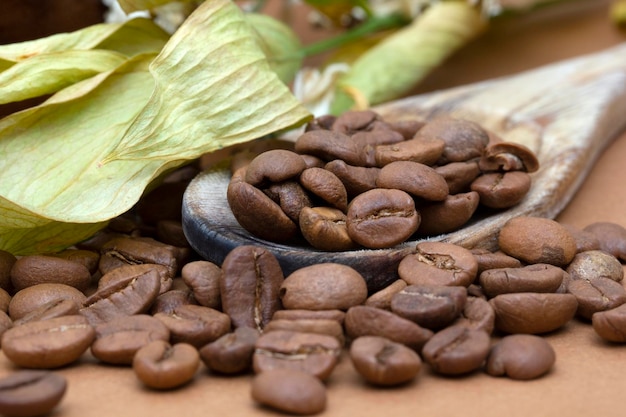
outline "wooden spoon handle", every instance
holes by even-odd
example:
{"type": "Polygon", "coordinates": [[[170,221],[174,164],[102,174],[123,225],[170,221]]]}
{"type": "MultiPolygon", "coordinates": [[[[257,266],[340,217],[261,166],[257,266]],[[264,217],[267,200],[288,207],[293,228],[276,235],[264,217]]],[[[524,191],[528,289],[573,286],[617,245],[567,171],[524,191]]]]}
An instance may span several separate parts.
{"type": "MultiPolygon", "coordinates": [[[[562,62],[508,77],[413,97],[385,104],[375,108],[386,120],[425,119],[441,114],[472,120],[495,132],[505,140],[525,144],[537,154],[541,167],[533,176],[533,184],[526,198],[513,208],[474,222],[458,231],[428,239],[455,243],[470,248],[478,247],[496,249],[499,229],[511,218],[524,215],[554,218],[571,199],[602,151],[626,125],[626,43],[606,51],[562,62]]],[[[183,228],[192,247],[204,258],[220,265],[227,253],[235,247],[244,244],[260,245],[272,251],[277,257],[286,275],[305,265],[324,262],[338,262],[352,266],[364,276],[371,292],[383,287],[397,277],[397,264],[404,256],[412,251],[418,241],[410,241],[391,249],[336,252],[317,251],[306,245],[284,246],[258,239],[240,227],[231,212],[226,199],[226,190],[231,176],[227,169],[202,173],[193,180],[186,191],[183,202],[183,228]]]]}

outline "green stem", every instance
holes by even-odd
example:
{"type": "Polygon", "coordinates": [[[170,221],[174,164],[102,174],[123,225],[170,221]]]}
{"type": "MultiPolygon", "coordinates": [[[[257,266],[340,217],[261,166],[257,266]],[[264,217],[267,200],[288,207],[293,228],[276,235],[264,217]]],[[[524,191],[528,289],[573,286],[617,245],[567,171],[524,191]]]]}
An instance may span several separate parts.
{"type": "Polygon", "coordinates": [[[360,25],[337,36],[332,38],[327,39],[302,47],[301,52],[305,57],[325,52],[331,50],[360,39],[370,34],[383,30],[404,26],[410,22],[407,18],[399,15],[390,15],[390,16],[370,18],[360,25]]]}

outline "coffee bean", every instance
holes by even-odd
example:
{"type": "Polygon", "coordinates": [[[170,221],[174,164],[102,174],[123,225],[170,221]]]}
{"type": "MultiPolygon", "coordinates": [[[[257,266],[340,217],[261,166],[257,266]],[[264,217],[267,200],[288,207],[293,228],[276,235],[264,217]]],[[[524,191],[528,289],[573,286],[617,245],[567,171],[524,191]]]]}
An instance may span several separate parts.
{"type": "Polygon", "coordinates": [[[273,369],[284,368],[307,372],[322,380],[326,380],[334,369],[338,361],[342,347],[335,337],[319,334],[298,332],[283,330],[277,330],[262,334],[256,343],[253,359],[253,370],[258,373],[273,369]]]}
{"type": "Polygon", "coordinates": [[[258,330],[250,327],[240,327],[231,332],[226,334],[214,341],[202,347],[199,351],[200,357],[204,364],[212,371],[224,374],[236,374],[245,372],[251,369],[252,365],[252,359],[256,343],[260,334],[258,330]]]}
{"type": "Polygon", "coordinates": [[[536,217],[520,216],[507,221],[500,231],[498,239],[498,244],[501,250],[507,254],[528,263],[546,263],[561,267],[565,266],[570,263],[576,253],[576,241],[566,229],[554,220],[536,217]]]}
{"type": "Polygon", "coordinates": [[[537,336],[519,334],[521,335],[510,335],[503,338],[492,347],[487,360],[486,371],[489,375],[496,376],[506,376],[512,379],[521,380],[528,380],[537,378],[547,373],[555,363],[556,357],[555,351],[545,338],[537,336]]]}
{"type": "Polygon", "coordinates": [[[571,224],[561,223],[575,239],[578,253],[587,251],[600,250],[600,243],[597,237],[595,236],[589,231],[582,230],[582,229],[571,224]]]}
{"type": "Polygon", "coordinates": [[[88,349],[95,337],[94,329],[83,316],[65,316],[42,321],[30,322],[10,329],[5,332],[2,339],[2,349],[7,358],[17,365],[26,368],[40,368],[44,369],[57,368],[75,362],[88,349]]]}
{"type": "Polygon", "coordinates": [[[523,267],[491,269],[483,272],[479,277],[479,282],[487,296],[492,297],[500,294],[522,292],[555,292],[561,286],[563,279],[563,269],[549,264],[534,264],[523,267]]]}
{"type": "Polygon", "coordinates": [[[229,316],[217,310],[202,306],[194,305],[182,305],[167,313],[158,313],[153,316],[159,320],[170,330],[170,339],[172,343],[186,343],[199,348],[206,344],[216,340],[231,330],[231,320],[229,316]]]}
{"type": "Polygon", "coordinates": [[[159,275],[154,269],[144,269],[138,270],[134,269],[125,271],[130,272],[124,276],[120,274],[118,279],[112,280],[104,286],[100,286],[97,291],[88,298],[80,310],[80,314],[86,317],[92,325],[106,322],[118,317],[144,313],[148,311],[150,307],[159,294],[161,283],[159,275]]]}
{"type": "Polygon", "coordinates": [[[22,257],[15,262],[11,270],[11,280],[14,290],[18,291],[37,284],[50,283],[59,283],[71,286],[82,291],[86,290],[90,284],[91,280],[91,275],[88,269],[84,265],[65,259],[52,256],[40,255],[31,255],[22,257]]]}
{"type": "Polygon", "coordinates": [[[471,159],[481,157],[489,141],[489,137],[486,131],[482,127],[475,123],[468,120],[458,119],[446,116],[441,116],[427,122],[417,133],[415,137],[420,137],[430,139],[439,139],[444,141],[445,145],[443,152],[438,161],[440,165],[451,162],[458,162],[467,161],[471,159]]]}
{"type": "Polygon", "coordinates": [[[268,323],[263,332],[268,332],[278,330],[285,330],[306,333],[311,333],[327,335],[335,337],[342,347],[345,343],[343,328],[337,320],[329,319],[298,319],[294,320],[280,319],[274,319],[268,323]]]}
{"type": "Polygon", "coordinates": [[[398,267],[399,276],[410,285],[455,285],[468,287],[474,280],[477,272],[477,261],[469,250],[457,245],[441,242],[422,242],[416,245],[416,252],[403,258],[398,267]]]}
{"type": "Polygon", "coordinates": [[[478,193],[481,204],[487,207],[497,209],[504,209],[512,207],[521,202],[528,192],[531,186],[531,178],[526,172],[518,171],[512,171],[508,172],[504,172],[486,173],[476,178],[471,184],[470,189],[478,193]]]}
{"type": "Polygon", "coordinates": [[[447,183],[443,177],[432,168],[426,165],[411,161],[395,161],[384,166],[381,170],[376,181],[376,185],[381,188],[394,189],[398,189],[409,193],[411,196],[429,201],[442,201],[449,195],[449,189],[447,183]]]}
{"type": "Polygon", "coordinates": [[[12,298],[8,310],[9,314],[13,320],[18,320],[42,306],[51,302],[57,302],[63,300],[68,300],[73,302],[77,307],[83,305],[86,299],[85,295],[77,289],[71,286],[59,283],[47,283],[45,284],[37,284],[18,291],[12,298]]]}
{"type": "Polygon", "coordinates": [[[17,260],[15,256],[8,252],[0,249],[0,288],[8,292],[12,291],[11,275],[10,274],[13,266],[17,260]]]}
{"type": "Polygon", "coordinates": [[[472,296],[467,298],[464,308],[460,317],[452,324],[459,325],[464,325],[473,329],[485,331],[488,334],[492,334],[495,326],[495,311],[488,301],[479,297],[472,296]]]}
{"type": "Polygon", "coordinates": [[[126,281],[129,276],[138,276],[152,270],[158,273],[160,280],[159,294],[162,294],[170,289],[173,283],[173,280],[167,267],[159,264],[138,264],[136,265],[125,264],[115,266],[115,268],[102,275],[98,281],[98,288],[109,287],[107,286],[115,285],[120,282],[126,281]]]}
{"type": "Polygon", "coordinates": [[[492,252],[485,249],[472,249],[471,251],[478,263],[478,269],[477,274],[479,275],[484,271],[491,269],[504,268],[517,268],[522,266],[521,262],[517,259],[508,255],[501,251],[492,252]]]}
{"type": "Polygon", "coordinates": [[[467,291],[465,287],[451,286],[443,286],[409,285],[401,291],[393,296],[391,300],[391,311],[403,317],[415,322],[421,326],[433,330],[438,330],[448,325],[458,317],[463,309],[467,298],[467,291]]]}
{"type": "Polygon", "coordinates": [[[299,180],[301,185],[315,196],[320,198],[329,205],[345,212],[348,204],[348,200],[346,188],[338,177],[330,171],[320,168],[306,168],[301,174],[299,180]]]}
{"type": "Polygon", "coordinates": [[[465,162],[454,162],[439,166],[435,168],[435,171],[442,176],[448,185],[450,195],[468,192],[471,183],[477,178],[480,173],[480,170],[476,161],[467,161],[465,162]]]}
{"type": "Polygon", "coordinates": [[[268,250],[260,247],[249,245],[243,245],[232,250],[223,261],[222,268],[223,273],[220,277],[220,290],[223,312],[229,315],[235,327],[254,327],[260,330],[270,321],[274,312],[280,308],[279,293],[284,280],[282,270],[275,256],[268,250]]]}
{"type": "Polygon", "coordinates": [[[305,189],[297,181],[287,181],[281,183],[273,184],[263,190],[264,193],[280,206],[281,210],[295,223],[298,223],[302,209],[313,206],[311,198],[305,189]]]}
{"type": "Polygon", "coordinates": [[[167,342],[160,340],[155,340],[138,350],[133,359],[132,365],[134,372],[140,381],[148,387],[156,389],[171,389],[176,388],[188,383],[193,379],[200,364],[200,360],[198,352],[194,346],[184,343],[179,343],[171,345],[167,342]]]}
{"type": "Polygon", "coordinates": [[[310,415],[322,412],[326,407],[326,390],[324,384],[317,378],[308,373],[291,369],[273,369],[262,372],[254,377],[251,387],[251,397],[258,403],[286,413],[301,415],[310,415]]]}
{"type": "Polygon", "coordinates": [[[245,180],[247,183],[260,188],[267,186],[268,184],[282,182],[298,176],[306,167],[304,160],[296,153],[288,150],[280,149],[276,149],[266,151],[260,154],[252,160],[246,169],[245,180]]]}
{"type": "Polygon", "coordinates": [[[272,320],[313,320],[317,319],[328,320],[334,320],[341,324],[343,324],[346,315],[345,311],[336,309],[324,310],[289,309],[291,310],[279,310],[274,313],[272,320]]]}
{"type": "Polygon", "coordinates": [[[587,225],[583,230],[590,233],[598,239],[600,245],[599,249],[611,254],[622,261],[626,261],[626,228],[619,224],[611,222],[597,222],[587,225]]]}
{"type": "Polygon", "coordinates": [[[494,309],[496,315],[495,324],[496,329],[508,333],[516,333],[539,334],[550,332],[562,327],[572,319],[576,313],[578,305],[577,298],[570,294],[532,293],[510,293],[496,296],[489,301],[494,309]]]}
{"type": "Polygon", "coordinates": [[[327,170],[331,172],[341,180],[346,190],[348,198],[351,199],[360,194],[366,191],[376,188],[376,180],[380,172],[380,168],[374,167],[363,167],[348,165],[342,160],[336,159],[327,163],[324,167],[327,170]]]}
{"type": "Polygon", "coordinates": [[[488,334],[481,330],[476,330],[460,325],[456,325],[445,328],[434,335],[423,347],[422,354],[424,361],[429,364],[435,372],[445,375],[459,375],[468,373],[476,370],[480,368],[487,357],[490,349],[490,339],[488,334]]]}
{"type": "Polygon", "coordinates": [[[73,300],[69,299],[59,299],[57,300],[52,300],[43,304],[13,322],[17,326],[30,322],[35,321],[47,320],[53,318],[71,315],[78,315],[80,306],[73,300]]]}
{"type": "Polygon", "coordinates": [[[624,271],[619,260],[612,255],[606,252],[598,250],[578,252],[566,269],[572,279],[577,280],[577,279],[590,280],[601,277],[610,279],[618,282],[622,281],[624,275],[624,271]]]}
{"type": "Polygon", "coordinates": [[[343,251],[353,249],[357,246],[352,240],[348,233],[346,222],[347,217],[341,210],[329,207],[306,207],[300,212],[299,225],[300,229],[303,236],[314,248],[327,251],[343,251]]]}
{"type": "Polygon", "coordinates": [[[352,135],[360,131],[369,130],[371,126],[376,120],[380,120],[380,116],[376,112],[369,110],[365,110],[361,111],[347,111],[336,117],[332,124],[332,130],[343,133],[348,135],[352,135]]]}
{"type": "Polygon", "coordinates": [[[391,129],[402,134],[405,140],[408,140],[414,137],[417,132],[424,126],[425,122],[417,120],[400,120],[396,121],[392,121],[388,122],[391,129]]]}
{"type": "Polygon", "coordinates": [[[590,319],[594,313],[611,309],[617,307],[622,304],[626,303],[626,289],[620,284],[611,279],[603,277],[599,277],[588,280],[578,279],[572,279],[569,283],[567,289],[568,293],[574,295],[578,303],[577,315],[586,319],[590,319]]]}
{"type": "Polygon", "coordinates": [[[183,248],[188,248],[190,245],[185,235],[181,221],[175,220],[159,220],[156,225],[156,236],[160,242],[173,246],[183,248]]]}
{"type": "Polygon", "coordinates": [[[158,319],[148,315],[133,315],[133,316],[117,318],[105,323],[102,323],[95,326],[96,337],[91,346],[91,354],[104,363],[120,365],[131,365],[136,352],[144,346],[155,340],[168,341],[170,336],[169,329],[158,319]]]}
{"type": "Polygon", "coordinates": [[[98,265],[100,256],[98,252],[89,250],[81,249],[67,249],[52,255],[54,256],[73,261],[81,264],[85,266],[93,276],[98,270],[98,265]]]}
{"type": "Polygon", "coordinates": [[[610,342],[622,343],[626,343],[626,303],[614,308],[597,312],[591,316],[592,324],[594,331],[602,338],[610,342]]]}
{"type": "Polygon", "coordinates": [[[112,239],[102,246],[101,251],[100,266],[99,268],[102,274],[106,274],[116,267],[126,265],[149,264],[154,264],[161,265],[167,268],[169,279],[173,278],[178,271],[178,266],[179,262],[177,258],[179,249],[173,246],[164,244],[153,239],[139,238],[124,237],[112,239]],[[104,267],[108,261],[113,262],[108,267],[104,267]]]}
{"type": "Polygon", "coordinates": [[[305,126],[305,131],[318,130],[331,130],[333,125],[337,118],[337,116],[327,114],[329,115],[324,115],[316,117],[316,118],[309,122],[305,126]]]}
{"type": "Polygon", "coordinates": [[[22,370],[13,373],[1,379],[0,380],[0,414],[10,417],[14,416],[25,417],[32,417],[45,415],[51,412],[61,401],[66,393],[67,385],[66,379],[61,375],[48,371],[22,370]]]}
{"type": "Polygon", "coordinates": [[[391,301],[394,295],[398,293],[404,289],[408,285],[403,279],[399,279],[394,281],[389,285],[368,297],[363,305],[387,310],[391,310],[391,301]]]}
{"type": "Polygon", "coordinates": [[[171,290],[159,295],[153,303],[150,309],[150,314],[154,315],[158,313],[164,313],[169,314],[175,310],[179,306],[191,304],[198,305],[198,303],[189,289],[174,289],[176,290],[171,290]]]}
{"type": "Polygon", "coordinates": [[[298,269],[286,277],[280,288],[280,299],[284,308],[293,309],[326,310],[334,309],[345,310],[353,306],[361,304],[367,299],[367,285],[361,274],[349,266],[333,263],[320,263],[298,269]]]}
{"type": "Polygon", "coordinates": [[[352,339],[362,336],[380,336],[405,345],[418,352],[421,350],[426,341],[432,337],[433,332],[420,326],[414,322],[401,317],[396,314],[389,311],[367,306],[356,306],[349,309],[346,314],[344,325],[347,336],[352,339]]]}
{"type": "Polygon", "coordinates": [[[419,235],[432,236],[451,232],[457,230],[467,223],[476,211],[479,205],[479,197],[476,191],[447,196],[442,202],[432,203],[422,203],[417,208],[421,216],[421,222],[417,232],[419,235]]]}
{"type": "Polygon", "coordinates": [[[194,299],[201,305],[216,309],[221,308],[220,281],[222,271],[220,267],[211,262],[201,260],[188,263],[184,265],[181,271],[182,280],[191,289],[194,299]]]}
{"type": "Polygon", "coordinates": [[[406,383],[414,379],[418,374],[421,369],[421,360],[418,354],[414,351],[403,345],[381,337],[373,336],[362,336],[353,341],[350,348],[350,358],[353,365],[359,374],[368,382],[375,385],[388,386],[392,386],[406,383]]]}
{"type": "Polygon", "coordinates": [[[390,189],[374,189],[355,197],[349,205],[347,215],[347,229],[352,240],[367,248],[382,248],[391,247],[404,241],[416,231],[420,222],[420,215],[415,209],[414,201],[409,194],[400,190],[390,189]]]}
{"type": "MultiPolygon", "coordinates": [[[[367,166],[365,163],[365,158],[362,152],[362,145],[359,144],[349,136],[341,132],[322,130],[307,131],[298,138],[295,143],[295,151],[300,154],[309,154],[318,157],[326,162],[338,159],[345,161],[347,164],[357,166],[367,166]]],[[[369,166],[374,166],[373,162],[369,166]]]]}
{"type": "Polygon", "coordinates": [[[502,171],[506,172],[519,171],[527,172],[531,173],[537,171],[539,167],[539,163],[535,154],[528,148],[521,144],[513,142],[498,142],[496,143],[490,143],[485,149],[484,153],[480,159],[479,166],[482,171],[502,171]]]}
{"type": "Polygon", "coordinates": [[[381,167],[393,162],[400,161],[411,161],[431,166],[436,163],[441,156],[445,146],[445,142],[437,138],[424,138],[417,134],[413,139],[393,144],[376,146],[374,155],[376,166],[381,167]]]}

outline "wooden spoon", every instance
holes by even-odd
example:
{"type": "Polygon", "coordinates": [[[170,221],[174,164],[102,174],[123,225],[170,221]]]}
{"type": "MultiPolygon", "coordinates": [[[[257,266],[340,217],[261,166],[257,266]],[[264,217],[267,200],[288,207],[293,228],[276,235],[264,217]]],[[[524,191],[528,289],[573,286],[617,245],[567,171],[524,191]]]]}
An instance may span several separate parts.
{"type": "MultiPolygon", "coordinates": [[[[474,221],[456,232],[433,237],[427,240],[451,242],[469,248],[496,249],[499,230],[509,219],[519,216],[535,216],[554,218],[569,202],[601,153],[618,133],[626,127],[626,43],[601,52],[565,61],[512,76],[412,97],[385,104],[374,108],[387,120],[417,119],[424,120],[443,114],[474,121],[500,135],[504,140],[523,144],[536,152],[541,168],[532,175],[533,185],[523,201],[511,209],[474,221]]],[[[268,249],[276,255],[286,275],[301,267],[322,262],[336,262],[349,265],[358,270],[366,280],[370,291],[376,291],[398,278],[396,265],[407,254],[412,252],[419,240],[409,241],[391,249],[322,252],[305,245],[286,246],[265,241],[251,235],[238,224],[227,205],[226,194],[230,174],[227,169],[200,173],[189,185],[184,196],[182,215],[184,231],[192,247],[204,258],[219,265],[230,250],[240,245],[258,245],[268,249]]]]}

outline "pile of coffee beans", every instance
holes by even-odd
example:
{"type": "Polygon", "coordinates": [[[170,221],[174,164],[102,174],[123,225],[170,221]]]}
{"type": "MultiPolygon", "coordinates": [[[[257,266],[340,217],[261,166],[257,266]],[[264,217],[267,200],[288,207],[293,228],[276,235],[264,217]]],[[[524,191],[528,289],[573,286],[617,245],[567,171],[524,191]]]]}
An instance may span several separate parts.
{"type": "Polygon", "coordinates": [[[390,389],[422,377],[424,367],[443,377],[479,373],[519,380],[536,379],[550,372],[558,358],[543,335],[560,329],[573,319],[591,324],[601,340],[626,344],[626,292],[621,284],[626,256],[626,228],[614,223],[595,223],[580,229],[543,218],[521,217],[510,220],[500,231],[497,251],[473,250],[442,242],[421,242],[398,264],[398,279],[376,293],[368,293],[367,281],[351,267],[327,262],[299,269],[285,276],[274,255],[262,246],[240,246],[231,251],[220,266],[199,258],[187,243],[180,222],[181,195],[197,168],[179,171],[143,199],[133,210],[111,221],[109,226],[89,240],[62,252],[18,257],[0,250],[0,350],[17,369],[0,381],[0,415],[33,417],[54,409],[62,400],[68,383],[55,369],[82,365],[86,356],[108,366],[126,367],[150,390],[182,389],[200,378],[251,374],[250,396],[261,406],[293,414],[316,414],[327,408],[326,386],[340,360],[350,361],[353,369],[368,385],[390,389]]]}
{"type": "Polygon", "coordinates": [[[338,116],[323,116],[308,124],[305,132],[296,140],[294,149],[275,149],[264,152],[249,161],[236,160],[227,194],[229,206],[240,225],[254,235],[273,242],[290,243],[302,238],[318,250],[341,251],[362,248],[378,249],[392,247],[415,236],[423,237],[456,231],[481,210],[502,210],[518,204],[527,193],[531,185],[530,173],[538,170],[538,162],[534,154],[524,146],[501,141],[496,135],[473,122],[449,117],[437,117],[425,123],[414,121],[390,123],[373,111],[351,111],[338,116]]]}

